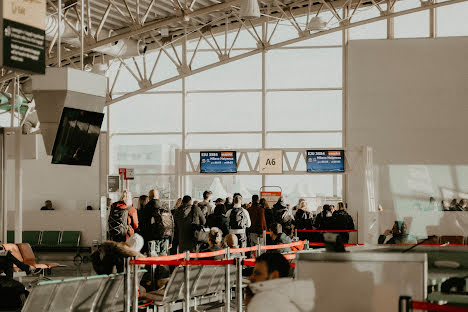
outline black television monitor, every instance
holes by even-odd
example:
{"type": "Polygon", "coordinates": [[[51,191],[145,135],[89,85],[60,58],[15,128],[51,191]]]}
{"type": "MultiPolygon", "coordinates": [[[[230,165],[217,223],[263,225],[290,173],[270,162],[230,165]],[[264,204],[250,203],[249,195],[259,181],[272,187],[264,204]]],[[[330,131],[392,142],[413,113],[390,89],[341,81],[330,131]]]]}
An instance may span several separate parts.
{"type": "Polygon", "coordinates": [[[345,172],[344,157],[344,150],[307,150],[307,172],[324,172],[322,173],[331,172],[345,172]]]}
{"type": "Polygon", "coordinates": [[[237,173],[237,168],[236,151],[214,151],[206,151],[200,152],[200,173],[237,173]]]}
{"type": "Polygon", "coordinates": [[[103,113],[87,111],[68,107],[64,107],[54,144],[52,152],[52,164],[61,164],[85,166],[91,166],[94,154],[100,133],[102,122],[104,117],[103,113]]]}

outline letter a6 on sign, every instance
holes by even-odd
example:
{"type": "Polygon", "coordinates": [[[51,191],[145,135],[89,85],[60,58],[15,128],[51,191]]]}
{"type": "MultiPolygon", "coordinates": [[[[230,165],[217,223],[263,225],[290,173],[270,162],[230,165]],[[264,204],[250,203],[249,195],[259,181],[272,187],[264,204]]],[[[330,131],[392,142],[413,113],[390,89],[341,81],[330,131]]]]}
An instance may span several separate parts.
{"type": "Polygon", "coordinates": [[[283,174],[283,154],[281,150],[262,150],[259,154],[259,173],[264,174],[283,174]]]}

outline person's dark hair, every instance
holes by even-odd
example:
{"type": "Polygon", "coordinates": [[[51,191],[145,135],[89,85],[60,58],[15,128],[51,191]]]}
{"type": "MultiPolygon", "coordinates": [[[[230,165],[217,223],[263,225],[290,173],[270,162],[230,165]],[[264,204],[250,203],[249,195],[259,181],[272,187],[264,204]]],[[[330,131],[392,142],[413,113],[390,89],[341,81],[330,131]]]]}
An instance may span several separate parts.
{"type": "Polygon", "coordinates": [[[221,215],[226,213],[226,206],[223,204],[219,204],[215,206],[214,213],[216,215],[221,215]]]}
{"type": "Polygon", "coordinates": [[[252,204],[258,204],[259,202],[259,196],[257,195],[253,195],[252,198],[252,204]]]}
{"type": "Polygon", "coordinates": [[[212,195],[212,192],[208,190],[206,190],[205,192],[204,190],[203,197],[204,200],[208,199],[209,196],[212,195]]]}
{"type": "Polygon", "coordinates": [[[225,204],[231,204],[232,203],[232,199],[229,197],[228,196],[225,200],[225,204]]]}
{"type": "Polygon", "coordinates": [[[281,224],[277,223],[272,223],[270,227],[270,230],[273,234],[277,235],[281,233],[282,233],[282,228],[281,224]]]}
{"type": "Polygon", "coordinates": [[[146,200],[147,200],[148,196],[146,195],[141,195],[139,198],[139,205],[141,205],[137,208],[141,209],[144,208],[146,200]]]}
{"type": "Polygon", "coordinates": [[[238,195],[235,195],[233,201],[234,204],[237,204],[241,202],[242,196],[238,195]]]}
{"type": "Polygon", "coordinates": [[[339,202],[338,204],[338,208],[339,210],[343,210],[344,209],[344,205],[343,202],[339,202]]]}
{"type": "Polygon", "coordinates": [[[240,196],[242,199],[242,195],[239,193],[234,193],[233,198],[237,197],[235,196],[240,196]]]}
{"type": "Polygon", "coordinates": [[[192,199],[189,195],[185,195],[182,200],[183,203],[185,204],[189,203],[192,199]]]}
{"type": "Polygon", "coordinates": [[[278,271],[279,275],[280,278],[289,276],[290,266],[289,262],[288,261],[281,253],[275,252],[268,252],[263,254],[256,258],[256,262],[259,263],[259,262],[263,262],[267,265],[268,271],[269,274],[275,271],[278,271]]]}
{"type": "Polygon", "coordinates": [[[324,212],[328,212],[332,210],[331,209],[330,205],[326,204],[324,205],[323,206],[323,210],[324,212]]]}

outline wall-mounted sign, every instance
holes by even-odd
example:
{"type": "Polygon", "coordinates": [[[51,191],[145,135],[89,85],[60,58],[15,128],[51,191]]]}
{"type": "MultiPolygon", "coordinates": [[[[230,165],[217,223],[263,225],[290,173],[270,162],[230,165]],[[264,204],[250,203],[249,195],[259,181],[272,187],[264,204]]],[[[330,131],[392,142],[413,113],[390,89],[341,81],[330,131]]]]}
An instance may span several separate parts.
{"type": "Polygon", "coordinates": [[[119,168],[119,175],[123,176],[124,180],[133,180],[134,178],[134,168],[119,168]]]}
{"type": "Polygon", "coordinates": [[[0,3],[0,23],[2,33],[0,37],[0,66],[27,72],[41,74],[45,74],[45,32],[46,10],[46,0],[2,0],[0,3]]]}
{"type": "Polygon", "coordinates": [[[261,150],[259,153],[259,172],[262,174],[283,174],[283,154],[281,150],[261,150]]]}
{"type": "Polygon", "coordinates": [[[120,190],[120,177],[117,175],[113,175],[115,176],[108,176],[108,192],[110,193],[115,192],[119,192],[120,190]]]}

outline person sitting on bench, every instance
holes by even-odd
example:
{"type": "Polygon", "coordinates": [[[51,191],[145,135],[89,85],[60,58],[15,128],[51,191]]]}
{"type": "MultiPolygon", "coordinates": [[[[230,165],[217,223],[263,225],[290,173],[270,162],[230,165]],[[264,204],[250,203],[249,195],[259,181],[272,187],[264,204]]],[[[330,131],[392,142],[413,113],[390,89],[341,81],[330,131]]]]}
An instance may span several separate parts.
{"type": "Polygon", "coordinates": [[[14,257],[10,251],[6,250],[0,244],[0,272],[4,271],[3,272],[6,276],[7,277],[12,279],[13,277],[14,269],[13,265],[15,265],[20,269],[28,274],[35,271],[37,269],[33,266],[30,266],[22,262],[15,257],[14,257]]]}

